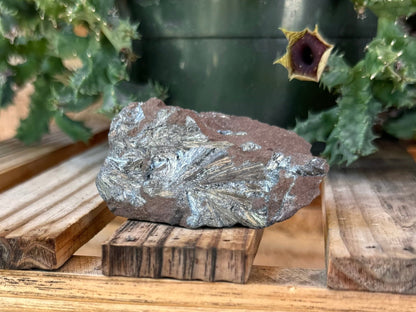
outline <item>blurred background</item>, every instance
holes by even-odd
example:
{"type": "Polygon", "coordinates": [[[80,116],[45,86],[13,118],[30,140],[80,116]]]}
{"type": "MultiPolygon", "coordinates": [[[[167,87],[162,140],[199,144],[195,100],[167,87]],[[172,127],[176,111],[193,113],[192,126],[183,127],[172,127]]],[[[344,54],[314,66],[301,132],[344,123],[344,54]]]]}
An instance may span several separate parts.
{"type": "MultiPolygon", "coordinates": [[[[291,30],[301,30],[307,27],[312,29],[318,24],[321,32],[329,42],[335,44],[337,50],[345,54],[348,61],[352,64],[362,57],[365,46],[376,33],[376,19],[369,11],[365,17],[358,16],[349,0],[190,0],[120,0],[120,10],[134,22],[140,22],[139,29],[142,39],[134,41],[134,52],[141,57],[130,67],[131,82],[144,83],[150,80],[159,82],[169,88],[168,104],[194,109],[200,111],[219,111],[230,114],[250,116],[261,121],[287,128],[293,127],[296,118],[305,119],[308,112],[331,106],[334,102],[334,97],[314,83],[295,80],[288,82],[286,69],[279,65],[272,65],[273,61],[285,53],[287,41],[279,27],[291,30]]],[[[29,85],[17,98],[18,104],[0,112],[0,139],[12,136],[19,120],[27,114],[27,95],[32,91],[29,85]]]]}
{"type": "Polygon", "coordinates": [[[307,27],[312,29],[318,24],[320,31],[329,42],[335,44],[337,50],[344,53],[348,61],[352,64],[362,57],[365,46],[376,33],[376,18],[369,12],[365,19],[357,15],[350,0],[186,0],[134,0],[127,2],[128,11],[134,21],[140,22],[139,31],[143,38],[135,42],[134,49],[141,57],[133,66],[131,76],[135,82],[144,82],[151,79],[169,87],[169,104],[195,109],[199,111],[220,111],[224,113],[249,116],[258,120],[283,127],[294,127],[295,118],[306,118],[308,110],[315,110],[330,106],[334,103],[334,98],[314,82],[288,81],[287,72],[282,66],[272,64],[274,60],[285,53],[287,41],[279,27],[291,30],[301,30],[307,27]]]}

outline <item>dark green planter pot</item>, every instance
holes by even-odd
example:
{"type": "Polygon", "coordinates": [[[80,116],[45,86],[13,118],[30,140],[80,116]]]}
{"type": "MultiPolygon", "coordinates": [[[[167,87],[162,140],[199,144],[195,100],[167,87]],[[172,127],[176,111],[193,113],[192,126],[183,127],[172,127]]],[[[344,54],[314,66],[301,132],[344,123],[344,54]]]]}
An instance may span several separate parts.
{"type": "Polygon", "coordinates": [[[140,22],[139,30],[142,36],[142,40],[135,42],[135,50],[142,58],[133,66],[132,79],[136,81],[156,80],[169,87],[170,98],[167,103],[201,111],[217,111],[238,115],[246,115],[265,122],[285,127],[293,125],[295,118],[306,117],[307,110],[315,110],[333,104],[334,98],[312,82],[288,81],[286,69],[272,64],[275,58],[284,54],[287,42],[278,28],[282,27],[292,30],[300,30],[306,27],[312,28],[317,24],[328,41],[336,44],[337,49],[343,51],[352,63],[362,56],[364,47],[376,33],[376,18],[370,15],[364,20],[359,20],[349,0],[262,0],[136,0],[130,2],[130,11],[134,20],[140,22]]]}

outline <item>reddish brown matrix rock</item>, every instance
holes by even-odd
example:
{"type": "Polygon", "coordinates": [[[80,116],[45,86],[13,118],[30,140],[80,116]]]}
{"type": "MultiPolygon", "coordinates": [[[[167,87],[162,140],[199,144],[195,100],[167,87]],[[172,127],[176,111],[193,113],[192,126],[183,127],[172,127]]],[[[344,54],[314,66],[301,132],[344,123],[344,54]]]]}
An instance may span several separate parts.
{"type": "Polygon", "coordinates": [[[123,109],[113,120],[109,135],[110,150],[97,178],[97,188],[111,210],[117,215],[133,219],[161,222],[193,228],[204,226],[217,227],[226,227],[238,224],[255,228],[265,227],[288,218],[319,194],[319,184],[329,169],[325,161],[310,154],[310,144],[292,132],[245,117],[231,116],[216,112],[201,113],[177,107],[167,106],[161,101],[153,98],[144,103],[133,103],[123,109]]]}

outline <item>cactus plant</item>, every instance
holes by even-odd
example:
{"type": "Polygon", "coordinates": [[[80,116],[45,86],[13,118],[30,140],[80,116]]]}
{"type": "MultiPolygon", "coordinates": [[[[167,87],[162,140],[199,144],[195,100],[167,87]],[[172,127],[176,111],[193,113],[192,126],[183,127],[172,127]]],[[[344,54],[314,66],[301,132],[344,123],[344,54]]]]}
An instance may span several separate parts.
{"type": "MultiPolygon", "coordinates": [[[[360,157],[368,155],[376,151],[376,147],[372,142],[379,136],[374,130],[375,125],[381,126],[384,131],[398,138],[416,138],[416,23],[416,1],[412,0],[399,1],[353,0],[356,10],[362,15],[367,7],[374,12],[378,18],[377,36],[367,45],[364,58],[352,66],[347,64],[341,52],[332,53],[328,58],[321,58],[317,55],[312,55],[320,59],[316,62],[321,67],[325,67],[318,82],[330,91],[338,94],[336,105],[328,110],[316,113],[310,113],[306,121],[298,121],[294,130],[310,142],[325,142],[326,146],[322,154],[332,164],[350,164],[360,157]]],[[[289,46],[293,47],[293,41],[289,46]]]]}
{"type": "MultiPolygon", "coordinates": [[[[81,0],[65,0],[61,1],[45,0],[0,0],[0,109],[12,103],[15,90],[27,83],[33,83],[34,89],[31,99],[29,116],[20,122],[16,137],[28,144],[38,141],[49,129],[50,120],[55,120],[56,124],[73,139],[86,141],[90,136],[90,130],[81,122],[73,120],[68,113],[80,111],[97,101],[98,97],[103,97],[102,112],[111,115],[121,109],[119,83],[127,79],[127,65],[136,58],[131,49],[132,39],[138,38],[137,25],[119,17],[115,1],[81,0]],[[69,59],[78,64],[79,66],[68,66],[69,59]]],[[[162,93],[166,90],[159,88],[162,93]]]]}

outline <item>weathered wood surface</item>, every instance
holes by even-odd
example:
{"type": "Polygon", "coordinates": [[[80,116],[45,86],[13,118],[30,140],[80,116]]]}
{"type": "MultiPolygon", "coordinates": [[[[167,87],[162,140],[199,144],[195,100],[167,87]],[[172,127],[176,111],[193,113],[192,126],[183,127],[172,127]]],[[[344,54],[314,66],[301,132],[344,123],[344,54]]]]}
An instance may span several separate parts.
{"type": "Polygon", "coordinates": [[[220,281],[228,281],[242,283],[247,281],[251,268],[263,231],[241,227],[218,229],[191,229],[148,222],[127,220],[114,234],[107,242],[103,243],[102,261],[103,273],[112,276],[116,275],[125,276],[160,278],[166,277],[189,280],[220,281]]]}
{"type": "Polygon", "coordinates": [[[220,282],[212,283],[193,281],[182,281],[170,279],[141,279],[122,277],[108,277],[100,274],[100,258],[74,257],[57,272],[0,270],[0,303],[2,311],[23,311],[27,310],[44,311],[189,311],[252,311],[339,312],[351,311],[360,312],[415,312],[416,296],[348,291],[334,291],[326,288],[323,270],[309,269],[288,269],[273,267],[255,267],[247,284],[224,283],[220,282]]]}
{"type": "Polygon", "coordinates": [[[55,128],[51,133],[45,136],[39,144],[32,146],[26,146],[15,138],[0,142],[0,191],[4,190],[25,180],[57,164],[62,161],[91,147],[106,140],[108,131],[109,124],[101,121],[95,122],[89,124],[94,134],[88,144],[81,142],[73,142],[70,138],[60,131],[55,128]]]}
{"type": "Polygon", "coordinates": [[[0,194],[0,267],[24,269],[33,268],[54,269],[60,266],[81,246],[85,243],[100,230],[114,217],[98,194],[95,185],[95,178],[107,152],[107,145],[103,144],[94,148],[38,175],[23,183],[0,194]]]}
{"type": "Polygon", "coordinates": [[[386,144],[381,152],[369,158],[359,162],[353,168],[343,169],[332,169],[325,182],[324,187],[323,203],[325,223],[327,274],[327,281],[329,288],[363,290],[416,294],[416,164],[403,148],[386,144]]]}
{"type": "MultiPolygon", "coordinates": [[[[300,210],[291,218],[264,229],[263,235],[259,245],[253,265],[268,266],[276,266],[290,268],[325,269],[325,259],[321,204],[320,201],[314,201],[311,205],[300,210]]],[[[115,231],[124,223],[126,219],[121,217],[116,217],[101,231],[96,236],[80,248],[74,255],[102,257],[102,243],[112,236],[115,231]]]]}

